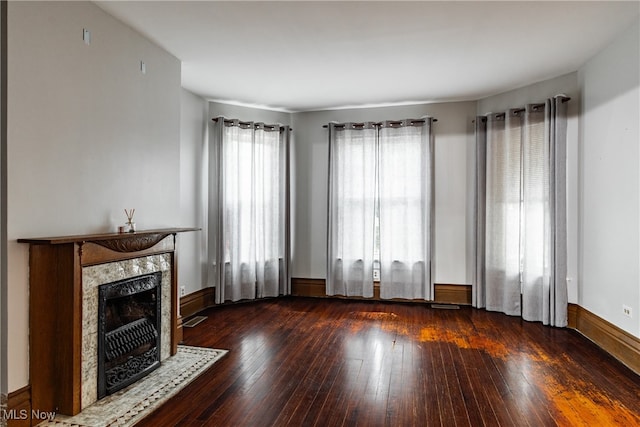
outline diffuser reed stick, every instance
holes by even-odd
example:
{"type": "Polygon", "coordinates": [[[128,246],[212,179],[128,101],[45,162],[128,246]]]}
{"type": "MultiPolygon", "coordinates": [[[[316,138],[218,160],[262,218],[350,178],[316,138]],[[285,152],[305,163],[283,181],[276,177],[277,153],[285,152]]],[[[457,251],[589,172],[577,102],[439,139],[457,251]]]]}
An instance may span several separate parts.
{"type": "Polygon", "coordinates": [[[135,222],[133,222],[133,217],[135,212],[134,208],[127,210],[125,207],[124,211],[126,216],[127,216],[126,231],[131,232],[131,233],[135,232],[135,222]]]}

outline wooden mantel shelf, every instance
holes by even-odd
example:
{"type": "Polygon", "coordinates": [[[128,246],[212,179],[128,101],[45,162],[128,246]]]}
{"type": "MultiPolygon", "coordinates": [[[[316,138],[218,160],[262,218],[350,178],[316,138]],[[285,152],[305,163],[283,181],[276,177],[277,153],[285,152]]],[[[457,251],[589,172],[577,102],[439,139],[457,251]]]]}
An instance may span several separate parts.
{"type": "Polygon", "coordinates": [[[18,243],[38,244],[46,244],[51,245],[73,243],[93,242],[113,240],[129,239],[133,236],[168,235],[184,232],[197,231],[202,230],[199,228],[163,228],[165,229],[143,230],[132,233],[105,233],[51,237],[31,238],[23,238],[17,239],[18,243]]]}

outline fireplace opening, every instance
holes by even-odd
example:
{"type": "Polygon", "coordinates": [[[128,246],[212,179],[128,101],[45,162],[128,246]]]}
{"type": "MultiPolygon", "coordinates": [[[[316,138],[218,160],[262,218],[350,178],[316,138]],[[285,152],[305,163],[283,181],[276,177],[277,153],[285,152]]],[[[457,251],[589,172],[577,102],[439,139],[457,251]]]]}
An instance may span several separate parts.
{"type": "Polygon", "coordinates": [[[155,272],[99,286],[98,327],[98,400],[125,387],[145,376],[160,365],[161,291],[161,272],[155,272]]]}

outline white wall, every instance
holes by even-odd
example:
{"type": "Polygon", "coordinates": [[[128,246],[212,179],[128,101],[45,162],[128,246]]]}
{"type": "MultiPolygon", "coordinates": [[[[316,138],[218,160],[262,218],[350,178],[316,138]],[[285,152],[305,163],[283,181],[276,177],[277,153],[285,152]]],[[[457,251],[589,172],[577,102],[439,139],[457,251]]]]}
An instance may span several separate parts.
{"type": "Polygon", "coordinates": [[[582,117],[580,129],[580,152],[581,170],[580,191],[581,233],[580,268],[581,284],[578,302],[583,307],[639,338],[640,336],[640,150],[639,122],[640,88],[640,27],[637,21],[610,45],[581,67],[578,74],[582,93],[582,117]],[[633,318],[625,317],[621,312],[624,303],[633,309],[633,318]]]}
{"type": "Polygon", "coordinates": [[[113,231],[126,221],[123,208],[136,208],[135,219],[140,229],[175,226],[180,222],[179,174],[180,138],[180,64],[178,60],[89,2],[11,2],[9,6],[8,81],[8,311],[10,336],[8,346],[9,390],[13,391],[28,384],[28,246],[16,242],[17,238],[113,231]],[[81,37],[83,28],[91,30],[91,44],[86,46],[81,37]],[[140,60],[146,63],[146,75],[140,72],[140,60]]]}
{"type": "MultiPolygon", "coordinates": [[[[203,192],[206,162],[203,153],[207,139],[208,103],[202,98],[182,88],[180,98],[181,113],[180,122],[180,226],[203,228],[204,224],[203,192]]],[[[178,267],[178,287],[184,288],[185,294],[190,294],[202,288],[204,283],[204,260],[203,255],[206,249],[203,231],[185,233],[179,234],[178,267]]]]}
{"type": "Polygon", "coordinates": [[[579,236],[578,171],[578,137],[580,106],[580,93],[577,72],[569,74],[534,84],[487,98],[479,100],[477,110],[479,116],[492,112],[500,112],[512,108],[521,107],[529,103],[542,102],[546,99],[558,94],[564,93],[572,98],[568,106],[567,142],[567,257],[568,298],[570,303],[578,303],[579,276],[578,271],[579,236]]]}
{"type": "Polygon", "coordinates": [[[470,261],[466,255],[470,232],[467,216],[472,212],[468,205],[467,154],[473,139],[471,124],[476,112],[476,102],[428,104],[393,107],[322,111],[293,114],[293,125],[295,137],[294,152],[295,170],[292,175],[295,187],[293,261],[292,276],[303,278],[326,278],[328,151],[327,130],[321,127],[331,121],[345,122],[350,121],[378,121],[390,119],[418,118],[428,114],[438,119],[434,126],[435,140],[436,207],[435,228],[436,237],[435,260],[435,279],[436,283],[469,284],[471,275],[470,261]]]}

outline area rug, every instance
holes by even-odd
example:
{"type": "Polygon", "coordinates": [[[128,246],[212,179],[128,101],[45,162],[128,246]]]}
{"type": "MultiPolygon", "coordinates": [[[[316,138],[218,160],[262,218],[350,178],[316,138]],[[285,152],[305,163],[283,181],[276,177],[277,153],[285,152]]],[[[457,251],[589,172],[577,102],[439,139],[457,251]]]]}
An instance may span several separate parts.
{"type": "Polygon", "coordinates": [[[179,346],[176,354],[162,362],[161,366],[144,378],[128,387],[105,398],[86,408],[80,413],[74,416],[56,415],[54,420],[42,422],[37,426],[74,426],[91,427],[132,426],[157,408],[177,393],[226,354],[229,350],[224,350],[185,346],[179,346]]]}

